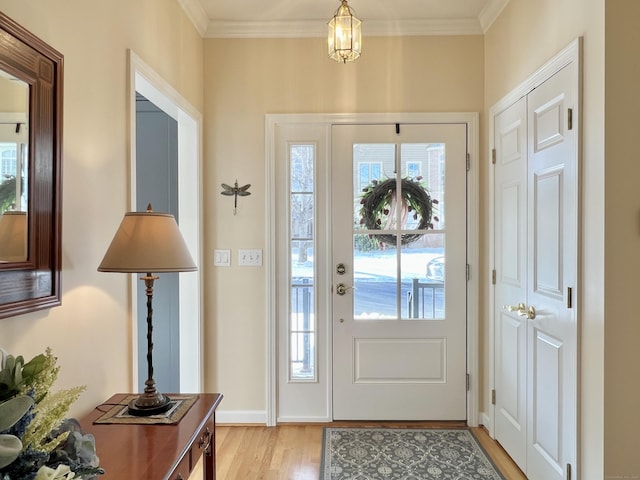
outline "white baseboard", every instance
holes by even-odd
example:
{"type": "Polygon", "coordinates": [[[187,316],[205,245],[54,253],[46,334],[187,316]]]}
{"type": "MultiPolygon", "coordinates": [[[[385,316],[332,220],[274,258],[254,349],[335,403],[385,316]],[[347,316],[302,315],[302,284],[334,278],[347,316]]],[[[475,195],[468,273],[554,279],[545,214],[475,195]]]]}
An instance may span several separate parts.
{"type": "MultiPolygon", "coordinates": [[[[266,411],[234,411],[216,410],[216,424],[266,424],[266,411]]],[[[329,417],[283,417],[278,419],[278,422],[287,423],[328,423],[332,421],[329,417]]],[[[492,436],[490,429],[490,418],[488,414],[484,412],[479,412],[480,424],[484,426],[492,436]]]]}
{"type": "Polygon", "coordinates": [[[216,410],[215,414],[216,418],[216,424],[266,424],[266,417],[267,419],[266,411],[234,411],[216,410]]]}
{"type": "Polygon", "coordinates": [[[277,420],[278,423],[329,423],[333,421],[327,416],[323,417],[317,417],[295,416],[286,416],[284,417],[279,417],[277,420]]]}
{"type": "Polygon", "coordinates": [[[480,424],[484,426],[487,430],[492,439],[494,436],[491,426],[490,416],[485,412],[480,412],[479,416],[480,418],[480,424]]]}
{"type": "MultiPolygon", "coordinates": [[[[266,424],[266,411],[234,411],[216,410],[216,424],[266,424]]],[[[328,417],[287,416],[289,417],[281,417],[277,419],[277,423],[330,423],[332,420],[328,417]]]]}

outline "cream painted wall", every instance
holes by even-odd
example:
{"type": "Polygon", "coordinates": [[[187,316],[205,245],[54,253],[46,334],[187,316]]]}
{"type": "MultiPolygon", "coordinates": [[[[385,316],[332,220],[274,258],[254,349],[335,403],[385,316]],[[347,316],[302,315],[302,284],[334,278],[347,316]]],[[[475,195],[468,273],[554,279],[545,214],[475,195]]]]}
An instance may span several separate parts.
{"type": "Polygon", "coordinates": [[[62,367],[56,387],[63,388],[85,384],[89,387],[73,408],[71,414],[83,414],[116,391],[129,391],[131,387],[131,337],[127,275],[98,273],[96,269],[129,204],[127,49],[131,48],[201,112],[203,97],[202,40],[175,0],[112,0],[105,2],[78,0],[0,0],[0,10],[64,54],[63,224],[62,307],[0,321],[0,345],[12,353],[30,357],[50,346],[62,367]]]}
{"type": "MultiPolygon", "coordinates": [[[[100,274],[95,270],[128,203],[127,73],[126,48],[133,49],[205,116],[205,259],[214,248],[265,248],[264,171],[264,113],[424,111],[485,111],[577,36],[584,36],[583,195],[581,333],[581,471],[586,480],[622,473],[637,474],[638,454],[620,446],[635,447],[638,362],[634,359],[638,328],[629,299],[635,296],[637,262],[638,215],[636,177],[634,131],[625,138],[634,103],[621,94],[635,91],[636,65],[625,65],[623,52],[631,59],[639,42],[631,27],[617,32],[632,19],[637,25],[637,0],[607,0],[607,83],[605,112],[605,0],[512,0],[484,38],[476,37],[366,38],[364,56],[354,65],[340,65],[327,60],[322,40],[201,40],[175,0],[115,0],[100,3],[77,0],[0,0],[0,9],[65,54],[64,207],[63,232],[63,307],[0,321],[0,346],[29,357],[50,345],[61,360],[60,388],[84,383],[90,387],[75,406],[76,412],[86,411],[114,391],[129,389],[131,352],[127,279],[117,274],[100,274]],[[252,184],[252,196],[240,200],[238,215],[233,216],[231,200],[219,196],[219,184],[236,180],[252,184]],[[605,151],[605,117],[610,123],[605,151]],[[605,198],[605,153],[611,158],[606,167],[607,180],[605,198]],[[612,81],[621,72],[627,79],[612,81]]],[[[206,389],[224,392],[223,410],[259,411],[265,409],[265,274],[260,268],[213,269],[209,263],[204,270],[206,290],[206,389]]],[[[482,173],[482,205],[488,205],[488,166],[482,173]]],[[[488,254],[487,231],[483,231],[482,252],[488,254]]],[[[486,113],[481,124],[486,139],[486,113]]]]}
{"type": "MultiPolygon", "coordinates": [[[[605,206],[604,117],[604,0],[540,0],[534,1],[512,0],[485,37],[485,111],[535,71],[551,57],[578,36],[584,37],[582,208],[581,292],[579,326],[581,333],[580,416],[581,478],[587,480],[603,480],[605,471],[640,475],[640,469],[633,465],[640,457],[626,451],[616,457],[610,452],[603,457],[605,431],[620,434],[615,440],[615,450],[624,445],[636,445],[637,423],[635,409],[620,410],[619,414],[626,419],[627,425],[617,421],[610,423],[613,403],[620,407],[633,400],[609,402],[609,397],[620,400],[622,392],[608,390],[604,396],[604,378],[614,372],[605,352],[619,347],[605,339],[605,301],[611,298],[608,286],[605,294],[605,262],[616,249],[624,258],[622,247],[631,243],[637,244],[637,207],[634,220],[624,215],[611,222],[629,222],[625,235],[633,228],[636,238],[605,244],[605,231],[614,238],[623,231],[609,229],[607,214],[607,228],[603,229],[605,212],[617,213],[605,206]]],[[[625,345],[619,352],[620,363],[626,363],[628,376],[632,351],[625,345]]],[[[626,275],[620,283],[628,282],[623,289],[630,290],[635,280],[626,275]]],[[[635,392],[634,399],[640,393],[636,382],[632,382],[626,389],[635,392]]],[[[624,337],[624,333],[617,321],[611,330],[624,337]]],[[[483,173],[483,185],[487,185],[488,166],[483,173]]],[[[607,336],[612,321],[607,309],[607,336]]],[[[489,405],[488,392],[484,392],[484,405],[489,405]]],[[[485,187],[483,201],[487,202],[489,192],[485,187]]],[[[616,317],[629,319],[629,309],[625,315],[616,317]]],[[[485,240],[484,250],[487,255],[489,246],[485,240]]],[[[483,363],[488,368],[488,356],[483,363]]],[[[635,360],[632,369],[637,369],[635,360]]]]}
{"type": "Polygon", "coordinates": [[[636,415],[640,393],[640,387],[635,380],[640,377],[640,364],[637,353],[640,343],[640,325],[632,300],[638,298],[640,262],[640,165],[638,161],[637,120],[640,109],[640,64],[637,60],[640,54],[640,2],[632,0],[606,0],[605,5],[605,159],[605,221],[604,225],[605,243],[605,345],[604,418],[605,472],[609,478],[640,478],[640,456],[637,451],[637,433],[640,429],[640,421],[636,415]]]}
{"type": "Polygon", "coordinates": [[[265,412],[266,281],[264,268],[236,267],[237,248],[266,248],[265,223],[273,220],[274,212],[265,212],[265,157],[264,118],[266,113],[321,113],[483,111],[483,39],[477,36],[446,37],[365,38],[362,57],[353,64],[339,64],[327,58],[323,39],[286,40],[250,40],[206,39],[204,53],[205,75],[205,162],[204,173],[206,217],[215,220],[206,224],[205,251],[210,252],[215,248],[233,249],[232,267],[206,269],[207,355],[205,374],[207,390],[221,390],[226,395],[220,411],[265,412]],[[238,215],[232,215],[232,200],[220,195],[220,182],[233,183],[237,179],[240,184],[252,183],[251,196],[239,200],[238,215]]]}

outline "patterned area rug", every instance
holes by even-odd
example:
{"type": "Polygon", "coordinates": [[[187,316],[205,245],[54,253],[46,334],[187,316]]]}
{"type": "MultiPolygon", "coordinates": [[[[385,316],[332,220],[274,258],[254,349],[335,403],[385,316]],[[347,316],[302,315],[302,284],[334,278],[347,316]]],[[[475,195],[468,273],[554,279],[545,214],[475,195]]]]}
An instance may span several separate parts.
{"type": "Polygon", "coordinates": [[[504,480],[471,432],[467,429],[354,428],[324,428],[323,451],[320,480],[423,480],[427,479],[448,480],[504,480]]]}

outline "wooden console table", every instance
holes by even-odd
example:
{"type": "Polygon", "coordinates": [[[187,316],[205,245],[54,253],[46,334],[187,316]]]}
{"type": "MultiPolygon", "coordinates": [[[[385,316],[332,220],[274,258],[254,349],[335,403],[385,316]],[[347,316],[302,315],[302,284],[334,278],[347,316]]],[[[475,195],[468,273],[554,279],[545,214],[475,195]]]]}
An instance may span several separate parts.
{"type": "Polygon", "coordinates": [[[100,460],[100,466],[106,471],[99,480],[124,479],[149,480],[187,480],[191,472],[204,453],[204,480],[215,480],[216,473],[215,458],[215,411],[222,398],[222,394],[193,394],[198,398],[180,421],[175,424],[93,424],[110,406],[123,403],[128,394],[116,394],[95,409],[79,421],[84,431],[95,436],[97,454],[100,460]]]}

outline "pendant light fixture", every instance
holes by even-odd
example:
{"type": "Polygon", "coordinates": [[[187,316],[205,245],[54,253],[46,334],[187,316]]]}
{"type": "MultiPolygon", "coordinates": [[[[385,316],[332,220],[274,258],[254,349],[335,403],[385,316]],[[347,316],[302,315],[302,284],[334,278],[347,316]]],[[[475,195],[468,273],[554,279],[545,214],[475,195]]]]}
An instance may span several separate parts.
{"type": "Polygon", "coordinates": [[[333,18],[328,23],[328,49],[329,57],[339,62],[345,63],[354,61],[360,56],[362,44],[361,25],[361,20],[356,17],[354,12],[348,4],[346,0],[341,0],[341,4],[334,14],[333,18]]]}

